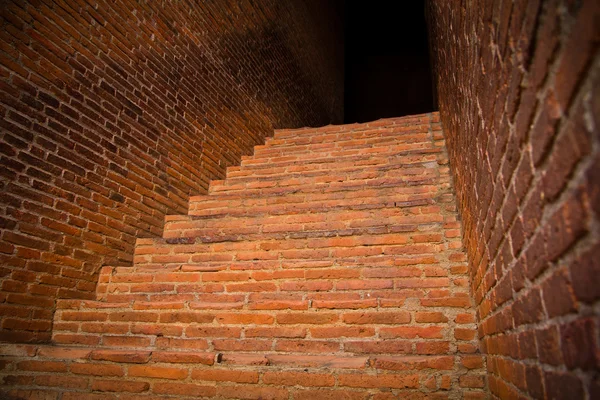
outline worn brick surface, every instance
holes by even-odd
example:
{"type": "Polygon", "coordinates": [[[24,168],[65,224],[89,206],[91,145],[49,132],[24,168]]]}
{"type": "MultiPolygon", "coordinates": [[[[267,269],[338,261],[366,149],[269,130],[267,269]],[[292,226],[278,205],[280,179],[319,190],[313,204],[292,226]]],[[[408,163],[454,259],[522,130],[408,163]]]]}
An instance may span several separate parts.
{"type": "Polygon", "coordinates": [[[598,47],[600,36],[600,2],[592,0],[572,1],[458,1],[428,1],[428,16],[440,107],[469,259],[471,290],[477,309],[480,341],[486,354],[490,392],[498,398],[596,398],[599,345],[598,290],[600,284],[598,272],[599,214],[599,103],[600,61],[598,47]]]}
{"type": "MultiPolygon", "coordinates": [[[[188,215],[167,216],[163,238],[142,238],[137,241],[133,266],[103,267],[95,300],[59,299],[52,332],[55,346],[11,345],[2,346],[4,368],[1,373],[9,395],[18,398],[31,391],[49,396],[129,394],[184,397],[313,399],[350,398],[482,398],[486,396],[485,362],[477,347],[475,312],[469,297],[467,270],[439,117],[437,113],[342,126],[333,125],[315,129],[280,130],[239,167],[231,167],[225,180],[212,182],[208,195],[191,197],[188,215]]],[[[582,324],[554,332],[557,342],[582,336],[582,324]]],[[[570,357],[572,364],[590,365],[592,358],[570,357]]]]}
{"type": "Polygon", "coordinates": [[[297,1],[287,4],[276,0],[240,1],[165,2],[124,0],[4,1],[0,4],[0,282],[1,324],[0,340],[21,342],[49,340],[56,298],[93,299],[100,266],[131,266],[135,238],[161,236],[165,214],[185,213],[189,196],[206,193],[210,179],[224,178],[226,167],[236,164],[277,127],[318,126],[343,120],[343,55],[336,44],[335,22],[326,3],[297,1]]]}

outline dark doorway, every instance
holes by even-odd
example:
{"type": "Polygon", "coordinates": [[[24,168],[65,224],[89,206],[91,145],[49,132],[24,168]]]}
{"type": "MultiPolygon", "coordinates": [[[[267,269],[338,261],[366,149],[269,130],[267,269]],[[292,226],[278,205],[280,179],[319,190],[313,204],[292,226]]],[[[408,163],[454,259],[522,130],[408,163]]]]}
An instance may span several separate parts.
{"type": "Polygon", "coordinates": [[[399,3],[387,0],[372,0],[368,2],[356,1],[345,1],[345,123],[364,122],[382,118],[429,112],[434,110],[426,23],[424,12],[424,1],[418,0],[403,1],[399,3]]]}

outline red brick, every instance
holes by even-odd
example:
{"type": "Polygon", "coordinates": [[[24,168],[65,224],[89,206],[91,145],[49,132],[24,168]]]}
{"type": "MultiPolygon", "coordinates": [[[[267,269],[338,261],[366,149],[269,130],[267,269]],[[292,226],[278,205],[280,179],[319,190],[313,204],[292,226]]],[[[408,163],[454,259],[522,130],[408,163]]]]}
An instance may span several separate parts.
{"type": "Polygon", "coordinates": [[[158,314],[154,313],[138,312],[117,312],[109,314],[109,320],[119,322],[158,322],[158,314]]]}
{"type": "Polygon", "coordinates": [[[276,317],[277,323],[282,324],[326,324],[335,322],[339,318],[337,314],[327,313],[293,313],[277,314],[276,317]]]}
{"type": "Polygon", "coordinates": [[[123,367],[118,365],[88,363],[90,364],[77,363],[70,365],[70,371],[75,374],[85,375],[102,376],[124,376],[123,367]]]}
{"type": "Polygon", "coordinates": [[[119,392],[140,393],[146,391],[150,388],[150,384],[146,382],[138,382],[118,380],[93,380],[91,387],[92,390],[104,392],[119,392]]]}
{"type": "Polygon", "coordinates": [[[35,381],[36,385],[43,386],[58,387],[62,388],[85,389],[88,387],[88,378],[70,376],[52,375],[41,375],[35,377],[35,381]]]}
{"type": "Polygon", "coordinates": [[[67,372],[67,366],[64,362],[54,361],[44,361],[32,360],[30,361],[22,361],[17,364],[17,368],[20,370],[30,371],[51,372],[67,372]]]}
{"type": "Polygon", "coordinates": [[[222,354],[220,362],[225,365],[231,364],[234,365],[270,365],[268,359],[264,355],[256,354],[246,354],[232,353],[230,354],[222,354]]]}
{"type": "Polygon", "coordinates": [[[383,328],[380,329],[380,336],[383,338],[423,338],[427,339],[436,338],[442,338],[442,334],[443,328],[441,327],[432,326],[430,327],[405,327],[383,328]]]}
{"type": "Polygon", "coordinates": [[[241,337],[242,328],[236,327],[212,326],[188,326],[185,331],[186,337],[190,338],[201,337],[241,337]]]}
{"type": "Polygon", "coordinates": [[[358,388],[380,388],[384,387],[393,388],[417,388],[419,385],[419,375],[403,375],[391,374],[369,375],[364,374],[360,375],[354,374],[339,374],[338,379],[339,385],[358,388]]]}
{"type": "Polygon", "coordinates": [[[272,340],[246,339],[214,339],[212,341],[214,349],[220,351],[267,351],[271,349],[272,345],[272,340]]]}
{"type": "Polygon", "coordinates": [[[457,314],[455,321],[458,324],[465,324],[474,323],[475,321],[475,316],[472,314],[457,314]]]}
{"type": "Polygon", "coordinates": [[[544,379],[545,395],[551,398],[568,398],[572,396],[575,398],[580,398],[584,396],[584,392],[582,382],[575,374],[568,372],[564,373],[547,371],[544,375],[544,379]]]}
{"type": "Polygon", "coordinates": [[[418,312],[416,313],[415,314],[415,321],[419,323],[438,323],[447,322],[448,320],[446,316],[441,312],[418,312]]]}
{"type": "Polygon", "coordinates": [[[167,367],[147,366],[128,366],[128,376],[133,377],[140,377],[157,378],[175,380],[180,380],[185,379],[188,375],[188,371],[184,369],[178,368],[167,367]]]}
{"type": "Polygon", "coordinates": [[[449,356],[434,357],[418,356],[405,356],[399,357],[379,356],[374,361],[374,366],[379,369],[390,370],[405,370],[410,371],[426,369],[449,370],[453,369],[454,361],[453,357],[449,356]]]}
{"type": "Polygon", "coordinates": [[[274,322],[274,318],[272,316],[264,314],[248,314],[232,313],[230,314],[217,314],[216,319],[219,323],[224,324],[271,324],[274,322]]]}
{"type": "Polygon", "coordinates": [[[157,337],[156,340],[156,347],[160,349],[184,349],[203,350],[208,349],[208,342],[204,339],[187,339],[179,338],[157,337]]]}
{"type": "Polygon", "coordinates": [[[445,354],[449,352],[450,345],[448,341],[426,341],[422,342],[416,342],[416,352],[419,354],[445,354]]]}
{"type": "Polygon", "coordinates": [[[344,342],[344,350],[354,353],[361,353],[365,354],[378,353],[408,353],[412,352],[412,346],[411,342],[404,340],[366,340],[358,341],[353,340],[344,342]]]}
{"type": "Polygon", "coordinates": [[[590,303],[600,297],[600,285],[595,284],[595,279],[600,275],[600,245],[597,244],[576,259],[570,267],[571,276],[574,293],[578,300],[590,303]]]}
{"type": "Polygon", "coordinates": [[[102,341],[102,345],[110,347],[147,347],[151,345],[151,340],[149,337],[139,336],[103,336],[102,341]]]}
{"type": "Polygon", "coordinates": [[[180,352],[158,351],[152,351],[152,361],[156,362],[175,363],[188,363],[210,365],[214,364],[215,357],[215,353],[207,352],[180,352]]]}
{"type": "Polygon", "coordinates": [[[483,388],[485,384],[484,382],[484,378],[483,376],[473,375],[463,375],[459,377],[459,386],[463,388],[483,388]]]}
{"type": "Polygon", "coordinates": [[[315,387],[329,387],[334,386],[335,382],[334,376],[327,374],[320,374],[301,372],[268,372],[263,373],[262,382],[266,384],[270,384],[282,386],[292,386],[315,387]]]}
{"type": "Polygon", "coordinates": [[[202,312],[169,312],[167,313],[161,313],[159,319],[159,323],[209,323],[213,321],[215,317],[213,314],[202,312]]]}
{"type": "Polygon", "coordinates": [[[528,293],[519,297],[515,303],[514,303],[512,308],[515,324],[517,326],[538,321],[542,318],[543,311],[541,303],[541,298],[539,290],[533,289],[528,293]]]}
{"type": "Polygon", "coordinates": [[[193,370],[191,377],[195,380],[220,382],[224,381],[228,382],[247,383],[258,383],[259,376],[257,372],[250,371],[228,370],[220,370],[213,369],[209,370],[193,370]]]}
{"type": "Polygon", "coordinates": [[[375,334],[375,329],[368,327],[354,327],[350,326],[348,327],[329,327],[311,328],[309,329],[312,337],[315,338],[327,338],[350,337],[373,337],[375,334]]]}
{"type": "Polygon", "coordinates": [[[365,393],[352,391],[336,390],[318,390],[298,390],[293,392],[294,399],[301,400],[336,400],[340,399],[351,400],[364,400],[368,394],[365,393]]]}
{"type": "Polygon", "coordinates": [[[373,308],[377,306],[377,299],[369,299],[367,300],[359,300],[337,301],[325,301],[317,300],[313,301],[313,308],[336,309],[356,309],[373,308]]]}
{"type": "Polygon", "coordinates": [[[400,324],[409,323],[411,320],[411,316],[409,312],[398,312],[394,313],[388,312],[365,312],[363,313],[347,313],[342,315],[342,322],[349,324],[400,324]]]}
{"type": "Polygon", "coordinates": [[[42,347],[37,352],[38,356],[59,359],[86,359],[90,355],[91,351],[87,349],[70,348],[60,347],[42,347]]]}
{"type": "Polygon", "coordinates": [[[279,328],[245,328],[245,336],[249,338],[252,337],[271,337],[294,338],[302,338],[306,336],[306,329],[302,328],[279,328]]]}
{"type": "Polygon", "coordinates": [[[299,340],[286,340],[282,339],[277,341],[275,345],[275,351],[293,352],[312,353],[335,352],[339,350],[340,345],[337,343],[329,341],[299,340]]]}
{"type": "Polygon", "coordinates": [[[461,364],[467,368],[470,369],[475,369],[482,368],[484,365],[484,361],[482,356],[462,356],[461,359],[461,364]]]}
{"type": "Polygon", "coordinates": [[[90,358],[93,360],[106,361],[110,361],[120,363],[144,363],[148,362],[150,358],[151,352],[147,351],[133,351],[111,350],[100,349],[92,351],[90,358]]]}
{"type": "Polygon", "coordinates": [[[456,328],[454,330],[454,335],[456,339],[461,340],[473,340],[475,337],[476,331],[472,329],[468,329],[456,328]]]}
{"type": "Polygon", "coordinates": [[[182,396],[203,397],[214,397],[216,394],[216,388],[212,386],[206,386],[194,384],[184,383],[165,382],[161,382],[160,385],[156,385],[153,389],[153,393],[157,394],[174,395],[182,396]]]}
{"type": "Polygon", "coordinates": [[[467,308],[471,307],[471,300],[467,297],[452,297],[448,298],[426,299],[420,299],[421,305],[427,307],[448,307],[467,308]]]}
{"type": "Polygon", "coordinates": [[[235,385],[231,386],[219,386],[216,388],[217,396],[232,399],[258,399],[286,400],[290,397],[287,389],[283,389],[271,387],[248,386],[248,385],[240,386],[242,385],[235,385]]]}
{"type": "Polygon", "coordinates": [[[600,343],[598,343],[598,329],[592,318],[583,318],[564,325],[560,327],[561,347],[564,361],[567,368],[572,369],[580,368],[586,370],[591,370],[599,368],[600,364],[600,343]]]}

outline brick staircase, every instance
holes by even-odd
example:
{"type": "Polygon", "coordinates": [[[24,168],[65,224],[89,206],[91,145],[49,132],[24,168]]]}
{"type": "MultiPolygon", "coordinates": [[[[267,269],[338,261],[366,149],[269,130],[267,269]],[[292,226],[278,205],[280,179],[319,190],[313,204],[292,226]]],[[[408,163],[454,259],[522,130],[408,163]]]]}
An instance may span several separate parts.
{"type": "Polygon", "coordinates": [[[211,182],[209,195],[191,197],[188,215],[167,217],[162,239],[139,239],[133,268],[102,268],[95,301],[59,300],[53,330],[53,345],[0,345],[4,367],[0,372],[10,386],[2,388],[15,398],[81,399],[218,398],[267,399],[318,399],[485,398],[483,360],[477,349],[475,317],[468,291],[468,277],[438,113],[349,125],[279,131],[238,167],[228,168],[227,180],[211,182]]]}

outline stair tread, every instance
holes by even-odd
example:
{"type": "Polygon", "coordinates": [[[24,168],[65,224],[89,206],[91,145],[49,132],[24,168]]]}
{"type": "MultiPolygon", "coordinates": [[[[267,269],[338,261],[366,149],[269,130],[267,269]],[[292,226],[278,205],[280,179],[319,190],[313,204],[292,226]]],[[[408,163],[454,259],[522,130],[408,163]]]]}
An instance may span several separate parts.
{"type": "Polygon", "coordinates": [[[424,154],[441,153],[440,149],[434,147],[432,141],[423,141],[423,142],[408,144],[398,144],[393,146],[371,147],[363,149],[352,149],[332,151],[316,152],[312,152],[304,154],[269,157],[248,157],[241,162],[241,169],[252,168],[259,168],[266,164],[273,166],[320,164],[334,164],[341,161],[364,160],[373,157],[398,157],[424,154]]]}
{"type": "Polygon", "coordinates": [[[268,155],[295,154],[326,149],[330,151],[355,149],[375,147],[381,147],[391,144],[405,144],[415,142],[431,142],[432,132],[429,126],[423,126],[416,129],[405,130],[393,129],[390,128],[366,131],[352,132],[352,134],[340,135],[331,134],[324,136],[309,138],[303,138],[294,140],[286,139],[269,138],[263,146],[257,146],[253,157],[268,155]]]}
{"type": "Polygon", "coordinates": [[[334,132],[345,132],[363,129],[370,129],[389,126],[407,126],[439,122],[439,113],[434,113],[382,119],[364,123],[360,123],[340,125],[330,125],[323,127],[316,127],[289,129],[279,129],[275,130],[274,138],[295,137],[307,137],[326,134],[334,132]]]}
{"type": "Polygon", "coordinates": [[[316,185],[304,186],[294,183],[282,185],[283,184],[275,184],[274,186],[253,188],[243,184],[221,185],[211,185],[209,195],[220,193],[228,193],[243,192],[246,196],[267,195],[287,195],[295,193],[322,193],[331,192],[352,191],[366,187],[404,187],[426,185],[435,185],[438,180],[437,176],[432,175],[428,176],[390,177],[383,177],[371,179],[366,181],[362,180],[337,181],[324,183],[316,185]]]}
{"type": "Polygon", "coordinates": [[[424,161],[404,162],[387,162],[375,165],[354,165],[341,168],[338,166],[335,170],[327,169],[321,167],[310,170],[305,168],[301,171],[293,171],[288,168],[282,169],[271,168],[259,170],[242,170],[233,176],[228,175],[225,181],[234,184],[245,182],[279,182],[286,179],[302,179],[306,182],[316,181],[315,182],[326,181],[325,178],[333,179],[344,176],[348,178],[358,175],[372,176],[381,175],[393,171],[409,175],[415,174],[422,170],[430,170],[437,171],[438,164],[438,160],[434,159],[428,159],[424,161]]]}
{"type": "Polygon", "coordinates": [[[194,196],[190,198],[190,209],[197,206],[208,205],[221,202],[239,201],[249,206],[262,205],[269,205],[295,203],[307,201],[311,202],[333,200],[342,200],[350,198],[368,198],[382,196],[388,196],[418,194],[433,191],[437,191],[437,186],[433,184],[429,185],[416,185],[404,187],[387,186],[381,187],[382,186],[359,187],[351,193],[347,191],[333,191],[317,190],[308,188],[303,192],[296,192],[288,193],[284,196],[277,193],[265,193],[259,196],[255,194],[252,196],[247,196],[240,193],[213,193],[205,195],[194,196]]]}

